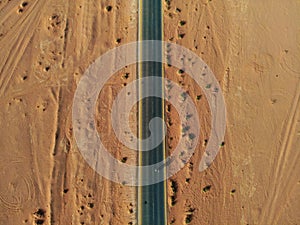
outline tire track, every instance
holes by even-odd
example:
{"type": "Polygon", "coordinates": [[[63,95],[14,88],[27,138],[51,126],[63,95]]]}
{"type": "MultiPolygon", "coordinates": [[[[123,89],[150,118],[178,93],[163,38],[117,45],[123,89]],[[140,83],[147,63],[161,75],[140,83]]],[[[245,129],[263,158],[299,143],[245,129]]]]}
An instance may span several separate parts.
{"type": "MultiPolygon", "coordinates": [[[[197,23],[195,23],[195,24],[192,29],[192,30],[196,30],[195,36],[195,40],[199,40],[199,34],[200,28],[199,30],[199,25],[202,24],[203,18],[205,14],[204,15],[205,7],[202,7],[201,13],[199,13],[199,15],[197,23]]],[[[196,44],[195,42],[194,45],[196,44]]]]}
{"type": "MultiPolygon", "coordinates": [[[[224,52],[226,53],[227,52],[222,50],[221,42],[218,37],[219,36],[216,31],[216,29],[212,29],[211,32],[213,37],[215,37],[212,41],[212,47],[214,51],[216,56],[220,55],[219,59],[221,60],[221,65],[224,67],[226,61],[224,55],[223,51],[224,52]]],[[[209,6],[208,11],[208,17],[210,22],[216,26],[214,18],[215,17],[214,15],[216,11],[215,7],[211,6],[211,9],[209,6]]],[[[219,32],[222,32],[222,29],[218,29],[219,32]]],[[[223,2],[223,7],[225,8],[224,4],[223,2]]]]}
{"type": "MultiPolygon", "coordinates": [[[[31,138],[30,139],[31,143],[30,147],[32,163],[32,173],[35,175],[36,179],[37,187],[36,187],[38,194],[44,196],[42,181],[42,179],[39,167],[37,153],[35,146],[32,145],[35,143],[37,143],[37,134],[36,136],[34,132],[34,128],[30,123],[28,126],[28,133],[29,133],[31,138]]],[[[34,120],[33,118],[32,121],[34,120]]]]}
{"type": "Polygon", "coordinates": [[[300,80],[297,85],[297,88],[293,104],[291,108],[289,117],[285,133],[283,137],[283,141],[281,146],[279,156],[276,167],[273,173],[274,176],[269,197],[263,209],[264,210],[261,215],[259,224],[275,224],[277,219],[278,221],[279,215],[276,211],[278,205],[277,202],[286,202],[288,199],[284,200],[284,192],[288,192],[288,189],[292,189],[291,188],[293,181],[290,176],[296,164],[299,159],[299,151],[295,152],[295,155],[291,155],[292,151],[291,147],[295,136],[296,126],[298,119],[299,115],[300,103],[300,80]],[[290,158],[291,156],[292,158],[291,162],[287,162],[290,158]],[[276,184],[286,184],[284,185],[278,185],[276,184]],[[281,189],[284,188],[284,190],[281,189]]]}
{"type": "MultiPolygon", "coordinates": [[[[0,24],[2,24],[6,21],[8,20],[9,16],[11,16],[11,12],[15,13],[15,10],[20,3],[20,1],[18,0],[13,0],[8,3],[8,1],[5,6],[2,6],[4,7],[0,9],[0,24]]],[[[5,4],[4,2],[3,4],[5,4]]]]}
{"type": "Polygon", "coordinates": [[[35,191],[34,184],[32,178],[29,174],[22,174],[23,171],[19,171],[20,165],[19,164],[25,163],[21,160],[14,160],[16,161],[11,161],[3,168],[1,168],[1,173],[6,174],[5,179],[2,179],[0,185],[0,205],[2,205],[6,208],[15,211],[21,210],[24,206],[25,203],[34,198],[35,194],[34,189],[35,191]]]}
{"type": "Polygon", "coordinates": [[[19,20],[14,26],[15,29],[11,29],[9,33],[3,38],[3,43],[10,43],[10,46],[0,46],[2,49],[6,49],[6,54],[1,55],[1,60],[0,69],[1,67],[0,76],[0,93],[2,96],[6,93],[9,83],[13,76],[15,69],[22,57],[35,31],[35,29],[39,22],[43,9],[46,4],[44,4],[40,1],[36,1],[32,7],[27,9],[31,9],[28,14],[23,20],[19,20]],[[16,36],[15,33],[20,34],[16,36]],[[20,32],[20,26],[22,29],[20,32]],[[9,39],[11,41],[5,41],[9,39]]]}
{"type": "Polygon", "coordinates": [[[77,56],[77,60],[78,59],[88,51],[93,49],[92,45],[94,45],[94,47],[96,43],[92,43],[94,42],[94,36],[93,32],[97,33],[93,29],[93,20],[95,21],[97,18],[95,10],[98,8],[95,6],[91,6],[93,5],[93,1],[89,0],[85,1],[82,7],[83,12],[81,14],[78,20],[78,26],[80,26],[79,31],[84,38],[76,39],[77,43],[78,49],[76,52],[77,56]]]}

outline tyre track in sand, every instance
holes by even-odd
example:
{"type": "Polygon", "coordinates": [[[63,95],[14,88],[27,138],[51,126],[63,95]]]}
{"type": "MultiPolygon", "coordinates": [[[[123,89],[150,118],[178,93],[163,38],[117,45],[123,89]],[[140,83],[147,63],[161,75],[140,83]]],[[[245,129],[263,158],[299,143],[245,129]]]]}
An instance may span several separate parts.
{"type": "Polygon", "coordinates": [[[284,207],[288,201],[288,197],[294,187],[294,183],[297,183],[297,179],[291,179],[292,174],[299,159],[300,154],[296,147],[292,145],[294,140],[296,136],[296,126],[299,119],[300,105],[300,81],[299,79],[297,86],[294,99],[291,108],[288,118],[285,132],[283,136],[282,143],[280,149],[279,157],[277,161],[277,164],[272,174],[274,178],[271,184],[268,198],[264,206],[259,222],[259,224],[277,224],[281,212],[284,207]],[[285,204],[277,204],[283,201],[285,204]]]}
{"type": "Polygon", "coordinates": [[[6,208],[10,210],[17,211],[21,210],[27,202],[31,199],[35,197],[34,184],[32,177],[27,173],[23,173],[23,171],[19,171],[18,168],[19,164],[25,163],[21,159],[17,160],[7,162],[1,162],[1,164],[6,163],[5,167],[1,167],[1,172],[8,175],[9,179],[2,180],[0,184],[0,198],[0,206],[2,205],[6,208]]]}
{"type": "MultiPolygon", "coordinates": [[[[45,4],[41,1],[33,1],[35,2],[30,2],[26,8],[22,13],[22,15],[19,15],[22,19],[17,20],[16,22],[2,38],[0,45],[0,49],[2,49],[2,53],[0,57],[0,93],[3,97],[7,90],[9,83],[13,76],[15,69],[20,61],[34,33],[36,28],[39,23],[41,15],[43,11],[47,4],[45,4]]],[[[8,13],[8,15],[12,13],[17,13],[16,11],[10,10],[8,13]]]]}

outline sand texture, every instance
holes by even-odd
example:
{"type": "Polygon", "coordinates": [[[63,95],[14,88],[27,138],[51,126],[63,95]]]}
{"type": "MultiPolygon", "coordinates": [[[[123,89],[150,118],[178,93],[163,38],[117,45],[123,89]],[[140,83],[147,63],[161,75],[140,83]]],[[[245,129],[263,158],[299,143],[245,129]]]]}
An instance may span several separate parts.
{"type": "MultiPolygon", "coordinates": [[[[203,92],[187,74],[178,72],[178,68],[165,66],[165,75],[187,90],[197,107],[201,124],[200,141],[192,158],[181,171],[168,180],[168,224],[223,225],[293,225],[300,224],[300,70],[300,2],[295,0],[280,1],[236,0],[217,1],[213,0],[169,0],[164,2],[164,40],[182,45],[199,55],[210,67],[221,86],[227,109],[227,125],[224,145],[210,168],[200,173],[198,167],[211,131],[211,113],[203,92]]],[[[72,119],[72,102],[78,82],[91,63],[108,50],[120,45],[138,40],[138,6],[136,1],[56,0],[40,1],[0,0],[0,188],[0,225],[30,224],[93,225],[131,225],[136,224],[136,188],[114,183],[98,175],[85,161],[78,150],[73,132],[72,119]]],[[[137,77],[136,65],[122,69],[108,81],[99,96],[96,112],[97,129],[105,145],[114,157],[125,163],[136,164],[138,155],[119,142],[112,129],[110,111],[113,101],[121,89],[137,77]]],[[[166,102],[166,121],[168,132],[166,144],[168,155],[175,148],[182,131],[179,116],[175,109],[166,102]]],[[[132,130],[137,133],[136,124],[137,106],[132,111],[132,130]]]]}

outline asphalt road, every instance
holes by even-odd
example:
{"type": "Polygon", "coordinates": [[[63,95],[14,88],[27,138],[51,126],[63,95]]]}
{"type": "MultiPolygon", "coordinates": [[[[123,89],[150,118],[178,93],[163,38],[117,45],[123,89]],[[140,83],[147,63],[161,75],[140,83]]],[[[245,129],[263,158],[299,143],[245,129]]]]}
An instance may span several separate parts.
{"type": "MultiPolygon", "coordinates": [[[[167,224],[166,207],[166,182],[161,182],[153,185],[143,186],[138,188],[138,224],[147,225],[163,225],[167,224]]],[[[162,10],[162,0],[139,0],[139,40],[162,40],[163,31],[162,10]]],[[[164,118],[164,102],[162,99],[154,97],[147,97],[140,102],[139,111],[139,133],[140,137],[145,138],[149,137],[150,133],[149,128],[149,121],[154,117],[159,117],[164,118]]],[[[139,165],[150,165],[162,161],[165,157],[165,144],[161,143],[158,147],[150,151],[144,152],[140,152],[139,157],[139,165]]],[[[157,62],[144,62],[139,65],[139,77],[156,76],[161,78],[164,76],[163,71],[162,64],[157,62]]],[[[162,92],[162,86],[163,82],[160,83],[162,84],[155,87],[145,87],[141,90],[139,90],[142,96],[147,96],[150,88],[155,88],[157,92],[162,92]]],[[[142,55],[141,57],[145,57],[149,53],[149,49],[141,49],[142,55]]],[[[149,174],[145,174],[140,171],[140,176],[152,176],[149,174]]],[[[162,52],[162,48],[154,50],[157,51],[162,52]]],[[[147,146],[139,146],[142,148],[147,148],[147,146]]]]}

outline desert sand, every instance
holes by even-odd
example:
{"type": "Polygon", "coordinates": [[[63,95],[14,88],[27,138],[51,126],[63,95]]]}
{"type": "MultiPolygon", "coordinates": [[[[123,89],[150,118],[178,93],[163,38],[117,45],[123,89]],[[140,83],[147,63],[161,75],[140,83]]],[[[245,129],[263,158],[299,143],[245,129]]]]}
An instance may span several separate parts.
{"type": "MultiPolygon", "coordinates": [[[[165,67],[165,75],[187,89],[197,107],[201,124],[200,141],[194,155],[184,168],[168,180],[168,220],[170,224],[251,225],[293,225],[300,224],[300,153],[300,8],[299,1],[288,0],[284,2],[276,1],[199,0],[189,1],[170,0],[164,2],[164,40],[182,45],[199,55],[210,67],[221,85],[227,108],[227,124],[224,144],[212,165],[202,173],[197,170],[210,133],[210,111],[203,92],[185,73],[179,74],[176,68],[165,67]]],[[[136,1],[76,1],[1,0],[0,5],[0,99],[1,103],[0,120],[0,225],[29,224],[113,224],[136,224],[136,188],[114,183],[100,176],[83,159],[77,147],[72,128],[72,101],[78,82],[90,64],[108,50],[123,44],[137,40],[138,8],[136,1]]],[[[98,103],[102,108],[96,111],[97,128],[106,146],[115,157],[125,163],[136,164],[136,153],[119,143],[112,130],[110,111],[114,98],[123,87],[136,78],[136,66],[129,66],[120,71],[107,83],[99,96],[98,103]]],[[[175,110],[166,103],[166,121],[168,129],[167,149],[170,154],[180,135],[180,122],[175,110]]],[[[132,118],[132,130],[136,129],[135,118],[132,118]]]]}

